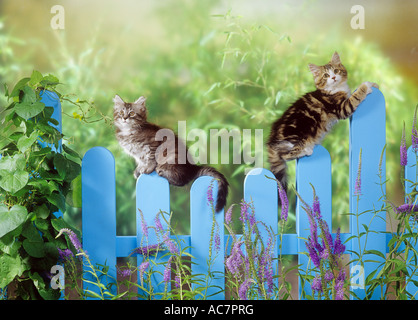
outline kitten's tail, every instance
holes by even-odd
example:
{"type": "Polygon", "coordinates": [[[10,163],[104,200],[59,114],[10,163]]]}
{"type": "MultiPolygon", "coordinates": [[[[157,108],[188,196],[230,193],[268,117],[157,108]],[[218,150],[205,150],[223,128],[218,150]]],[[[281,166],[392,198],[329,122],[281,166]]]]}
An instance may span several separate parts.
{"type": "Polygon", "coordinates": [[[273,156],[269,156],[269,160],[270,164],[271,165],[270,170],[274,175],[286,192],[287,192],[287,165],[285,160],[278,155],[277,154],[273,156]]]}
{"type": "Polygon", "coordinates": [[[218,183],[218,188],[217,199],[215,209],[216,213],[220,211],[225,207],[226,203],[226,199],[228,194],[228,188],[229,184],[224,175],[219,172],[215,169],[211,167],[207,166],[200,166],[196,174],[195,179],[201,176],[210,176],[216,179],[218,183]]]}

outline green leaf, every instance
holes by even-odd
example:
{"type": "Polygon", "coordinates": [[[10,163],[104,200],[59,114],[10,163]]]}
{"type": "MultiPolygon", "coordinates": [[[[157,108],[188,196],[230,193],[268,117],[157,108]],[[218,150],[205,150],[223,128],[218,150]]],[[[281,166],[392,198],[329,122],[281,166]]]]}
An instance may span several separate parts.
{"type": "Polygon", "coordinates": [[[1,158],[0,161],[0,170],[16,171],[17,170],[24,170],[26,166],[26,162],[25,157],[23,154],[17,154],[13,156],[6,156],[1,158]]]}
{"type": "Polygon", "coordinates": [[[1,273],[0,282],[0,288],[4,288],[4,287],[12,282],[15,277],[20,277],[25,270],[25,265],[18,254],[15,258],[6,254],[2,254],[0,257],[0,275],[1,273]]]}
{"type": "Polygon", "coordinates": [[[1,238],[0,239],[0,251],[11,256],[16,256],[21,246],[21,242],[17,241],[16,242],[15,235],[11,232],[1,238]]]}
{"type": "Polygon", "coordinates": [[[13,206],[10,210],[4,205],[0,205],[0,238],[6,234],[14,230],[24,223],[28,215],[27,210],[25,207],[18,205],[13,206]]]}
{"type": "Polygon", "coordinates": [[[46,289],[42,289],[38,290],[39,293],[44,300],[57,300],[59,299],[61,294],[60,291],[61,290],[51,289],[53,288],[50,288],[46,289]]]}
{"type": "Polygon", "coordinates": [[[33,70],[29,83],[30,85],[34,87],[40,84],[40,83],[43,79],[43,77],[41,73],[39,71],[33,70]]]}
{"type": "Polygon", "coordinates": [[[29,137],[28,137],[24,135],[18,140],[17,145],[18,149],[23,153],[28,149],[35,143],[38,138],[39,133],[37,131],[33,131],[29,137]]]}
{"type": "Polygon", "coordinates": [[[10,93],[9,97],[19,97],[20,93],[20,92],[26,85],[30,80],[30,78],[23,78],[17,83],[11,93],[10,93]]]}
{"type": "Polygon", "coordinates": [[[82,202],[82,190],[81,185],[82,187],[81,180],[81,174],[71,182],[72,190],[72,200],[73,206],[77,208],[81,208],[82,202]]]}
{"type": "Polygon", "coordinates": [[[26,120],[32,118],[40,113],[44,110],[45,106],[45,104],[41,102],[35,101],[37,102],[29,103],[25,102],[16,104],[15,109],[15,110],[18,115],[26,120]]]}
{"type": "Polygon", "coordinates": [[[56,192],[54,192],[49,196],[47,196],[47,200],[54,205],[63,213],[64,213],[66,209],[65,200],[64,196],[60,193],[56,192]]]}
{"type": "Polygon", "coordinates": [[[45,254],[44,245],[43,241],[30,241],[29,239],[25,239],[23,242],[23,247],[28,254],[33,257],[37,258],[41,258],[45,257],[45,254]]]}
{"type": "Polygon", "coordinates": [[[43,87],[53,86],[59,84],[59,79],[57,78],[53,75],[50,74],[45,76],[44,75],[43,79],[40,84],[41,84],[42,88],[43,87]]]}
{"type": "Polygon", "coordinates": [[[382,259],[386,259],[385,255],[379,251],[375,250],[367,250],[363,253],[366,254],[371,254],[376,255],[382,258],[382,259]]]}
{"type": "Polygon", "coordinates": [[[82,159],[80,155],[75,151],[69,147],[65,144],[62,145],[64,152],[65,152],[69,155],[75,158],[82,159]]]}
{"type": "Polygon", "coordinates": [[[28,185],[32,186],[36,189],[40,191],[41,194],[46,195],[52,195],[50,194],[54,191],[59,191],[58,187],[57,186],[53,181],[47,182],[46,180],[42,179],[31,179],[28,183],[28,185]]]}
{"type": "Polygon", "coordinates": [[[4,189],[4,190],[13,194],[17,192],[27,185],[29,179],[29,175],[28,172],[21,170],[12,171],[4,170],[0,170],[0,187],[4,189]]]}
{"type": "Polygon", "coordinates": [[[76,178],[79,174],[80,170],[80,165],[66,158],[61,154],[57,153],[59,154],[56,154],[53,161],[54,165],[58,172],[61,177],[66,180],[71,181],[76,178]]]}

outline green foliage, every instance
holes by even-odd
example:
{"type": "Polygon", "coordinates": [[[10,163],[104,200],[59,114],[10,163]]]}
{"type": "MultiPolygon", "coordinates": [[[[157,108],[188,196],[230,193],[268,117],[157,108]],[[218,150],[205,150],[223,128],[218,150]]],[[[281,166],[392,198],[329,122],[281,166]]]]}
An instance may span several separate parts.
{"type": "Polygon", "coordinates": [[[53,151],[52,147],[58,150],[60,141],[63,136],[54,126],[58,122],[52,118],[53,108],[45,106],[41,101],[41,93],[45,90],[54,90],[59,81],[52,75],[43,76],[35,70],[30,77],[20,80],[10,92],[6,86],[5,95],[9,104],[1,111],[0,150],[1,155],[0,162],[0,272],[1,276],[0,287],[2,289],[14,282],[16,286],[16,296],[21,299],[58,299],[56,291],[50,289],[48,275],[53,265],[57,264],[58,256],[58,248],[67,247],[64,239],[55,240],[56,231],[67,225],[61,218],[57,219],[54,213],[60,210],[63,214],[66,210],[66,197],[72,197],[72,182],[80,173],[79,156],[66,145],[62,154],[53,151]]]}

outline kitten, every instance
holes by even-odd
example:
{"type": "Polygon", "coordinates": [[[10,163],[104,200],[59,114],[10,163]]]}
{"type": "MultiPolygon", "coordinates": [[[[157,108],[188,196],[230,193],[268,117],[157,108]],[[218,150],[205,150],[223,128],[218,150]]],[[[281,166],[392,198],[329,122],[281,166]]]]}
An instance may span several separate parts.
{"type": "Polygon", "coordinates": [[[120,145],[126,153],[135,159],[137,166],[134,172],[134,177],[137,178],[141,174],[149,174],[155,170],[159,176],[166,178],[170,184],[177,186],[183,186],[193,180],[201,176],[211,176],[218,180],[218,195],[215,208],[217,213],[225,207],[228,191],[228,183],[226,179],[223,175],[213,168],[208,166],[200,166],[191,162],[185,145],[177,136],[173,134],[174,140],[168,148],[163,148],[163,143],[170,143],[167,137],[162,141],[156,140],[156,135],[161,130],[168,130],[160,127],[147,121],[147,109],[145,105],[146,98],[142,97],[132,103],[125,103],[117,94],[114,99],[114,122],[116,129],[116,137],[120,145]],[[187,151],[184,163],[179,163],[179,154],[178,149],[187,151]]]}
{"type": "Polygon", "coordinates": [[[352,95],[347,82],[347,72],[340,60],[339,54],[335,51],[330,62],[323,66],[317,66],[313,64],[309,64],[310,71],[312,72],[317,90],[307,93],[290,106],[279,119],[274,122],[267,142],[268,158],[272,172],[283,187],[287,191],[286,162],[287,161],[311,155],[315,145],[319,144],[326,134],[338,120],[345,119],[351,116],[358,106],[372,90],[372,86],[378,88],[377,84],[370,82],[363,82],[352,95]]]}

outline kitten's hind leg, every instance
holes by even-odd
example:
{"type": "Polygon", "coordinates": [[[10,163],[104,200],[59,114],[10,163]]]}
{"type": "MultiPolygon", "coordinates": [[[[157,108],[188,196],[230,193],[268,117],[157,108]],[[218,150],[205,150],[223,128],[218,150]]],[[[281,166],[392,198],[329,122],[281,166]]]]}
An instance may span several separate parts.
{"type": "Polygon", "coordinates": [[[183,186],[190,181],[187,179],[186,178],[180,167],[180,165],[178,166],[166,164],[162,164],[157,166],[156,169],[157,174],[162,177],[166,178],[171,185],[179,186],[183,186]]]}

